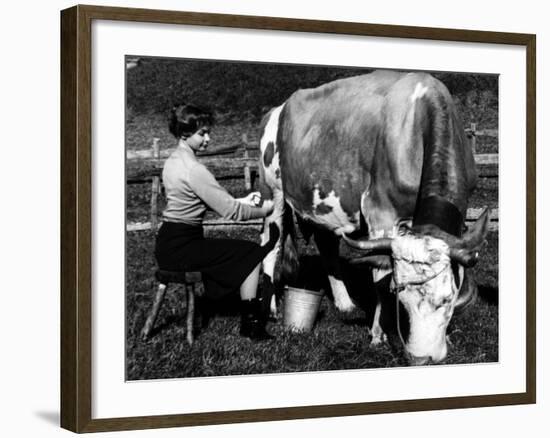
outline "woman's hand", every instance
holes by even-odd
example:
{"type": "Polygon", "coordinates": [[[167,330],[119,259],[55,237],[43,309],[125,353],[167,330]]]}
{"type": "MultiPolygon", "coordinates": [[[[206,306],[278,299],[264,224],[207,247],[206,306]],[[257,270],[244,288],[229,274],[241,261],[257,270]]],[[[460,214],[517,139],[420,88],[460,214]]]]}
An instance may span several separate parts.
{"type": "Polygon", "coordinates": [[[245,197],[236,199],[241,203],[255,207],[260,208],[263,212],[265,216],[270,215],[274,208],[274,204],[273,200],[269,199],[262,199],[260,192],[256,191],[257,192],[252,192],[245,197]]]}
{"type": "Polygon", "coordinates": [[[236,199],[241,203],[255,207],[261,207],[262,205],[262,200],[260,192],[256,191],[257,192],[252,192],[247,195],[248,196],[241,198],[236,199]]]}

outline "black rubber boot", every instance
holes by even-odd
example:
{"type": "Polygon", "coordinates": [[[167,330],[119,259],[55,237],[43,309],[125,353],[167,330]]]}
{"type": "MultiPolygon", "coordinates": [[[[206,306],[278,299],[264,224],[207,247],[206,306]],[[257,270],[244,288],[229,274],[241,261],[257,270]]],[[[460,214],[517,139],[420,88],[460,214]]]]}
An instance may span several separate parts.
{"type": "Polygon", "coordinates": [[[254,341],[265,341],[274,339],[274,336],[270,335],[265,329],[266,323],[266,318],[264,318],[262,310],[262,304],[260,300],[256,298],[253,299],[241,301],[242,308],[241,309],[241,320],[240,335],[249,338],[254,341]]]}

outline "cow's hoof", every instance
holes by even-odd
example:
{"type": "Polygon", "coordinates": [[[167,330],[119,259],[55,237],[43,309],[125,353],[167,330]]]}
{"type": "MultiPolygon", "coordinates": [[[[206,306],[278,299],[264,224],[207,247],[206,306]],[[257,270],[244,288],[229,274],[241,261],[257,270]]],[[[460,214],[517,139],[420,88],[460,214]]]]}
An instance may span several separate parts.
{"type": "Polygon", "coordinates": [[[385,333],[375,333],[377,334],[373,334],[372,337],[370,344],[371,347],[375,347],[387,342],[387,337],[385,333]]]}
{"type": "Polygon", "coordinates": [[[344,313],[348,313],[352,312],[356,308],[355,304],[351,301],[352,300],[348,298],[341,300],[335,301],[335,305],[336,307],[339,311],[344,313]]]}

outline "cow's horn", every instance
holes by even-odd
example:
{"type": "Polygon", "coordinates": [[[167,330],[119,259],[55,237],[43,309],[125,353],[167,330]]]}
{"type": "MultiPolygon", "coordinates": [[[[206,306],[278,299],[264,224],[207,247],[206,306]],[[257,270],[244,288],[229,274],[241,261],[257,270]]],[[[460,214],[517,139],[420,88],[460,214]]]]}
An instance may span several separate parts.
{"type": "Polygon", "coordinates": [[[477,262],[479,257],[479,252],[477,251],[472,252],[462,248],[450,248],[450,258],[455,261],[459,263],[465,267],[470,267],[474,266],[477,262]]]}
{"type": "Polygon", "coordinates": [[[460,263],[466,267],[472,267],[477,263],[479,255],[479,250],[484,243],[488,231],[489,217],[489,211],[486,206],[484,210],[474,225],[459,242],[454,242],[448,246],[450,246],[450,257],[454,260],[460,263]]]}
{"type": "Polygon", "coordinates": [[[347,244],[351,247],[359,250],[371,252],[377,250],[387,250],[391,249],[392,238],[381,238],[370,240],[354,240],[348,237],[343,233],[342,236],[347,244]]]}

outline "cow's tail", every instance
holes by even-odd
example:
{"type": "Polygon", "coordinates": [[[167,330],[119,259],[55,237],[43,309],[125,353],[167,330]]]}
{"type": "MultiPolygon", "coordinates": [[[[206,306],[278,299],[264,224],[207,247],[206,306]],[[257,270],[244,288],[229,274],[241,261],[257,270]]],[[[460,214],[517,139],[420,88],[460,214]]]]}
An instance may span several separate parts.
{"type": "Polygon", "coordinates": [[[296,240],[297,240],[296,229],[294,223],[294,216],[291,208],[286,202],[283,217],[283,247],[281,265],[281,279],[284,284],[295,284],[298,278],[299,266],[299,259],[296,240]]]}

